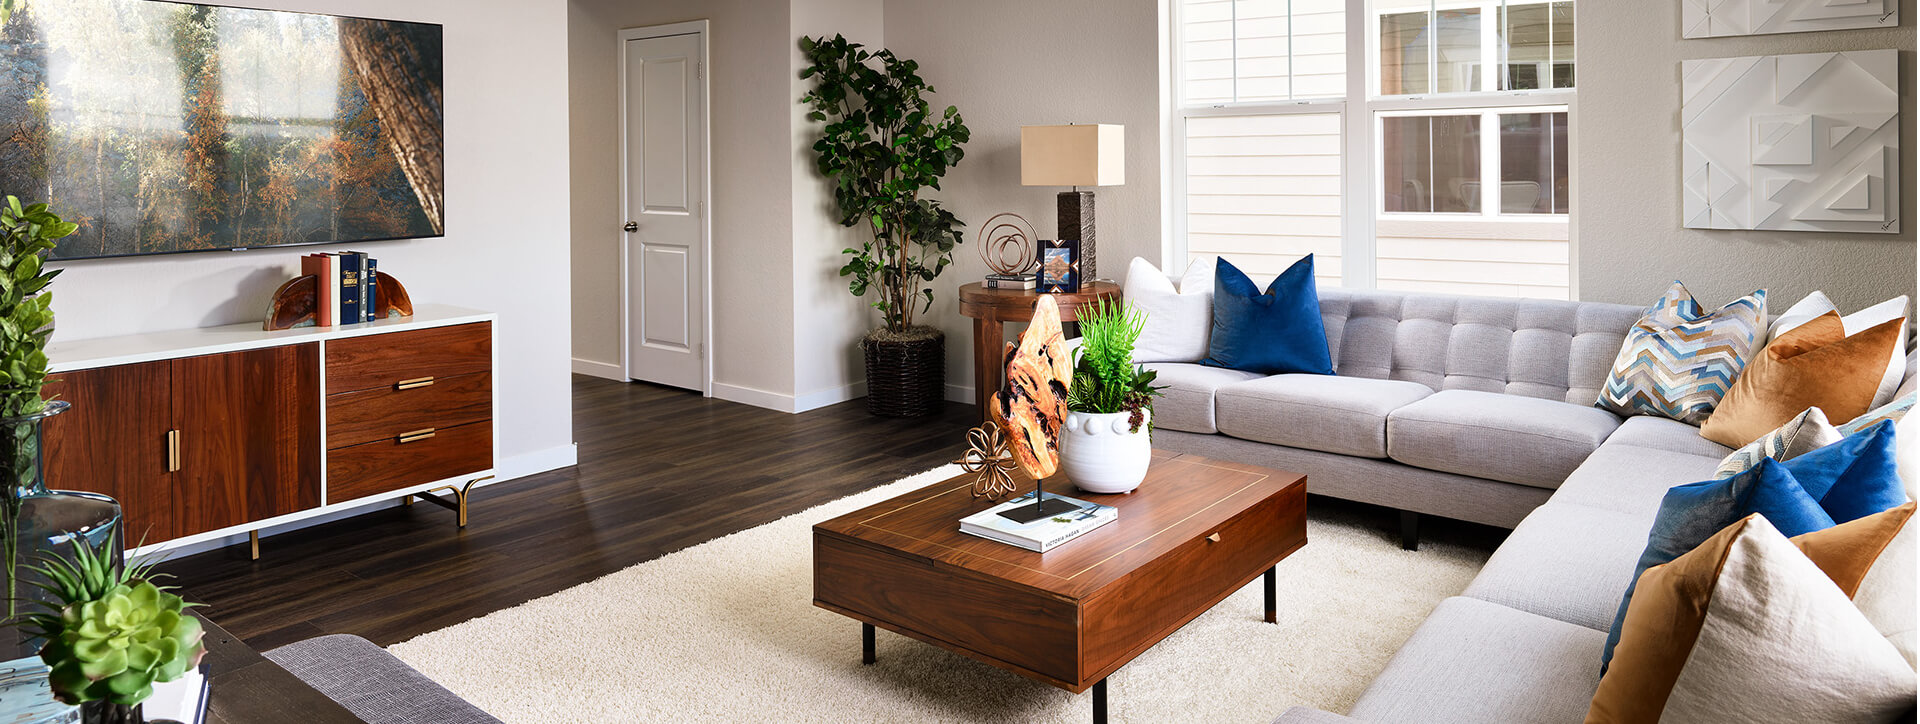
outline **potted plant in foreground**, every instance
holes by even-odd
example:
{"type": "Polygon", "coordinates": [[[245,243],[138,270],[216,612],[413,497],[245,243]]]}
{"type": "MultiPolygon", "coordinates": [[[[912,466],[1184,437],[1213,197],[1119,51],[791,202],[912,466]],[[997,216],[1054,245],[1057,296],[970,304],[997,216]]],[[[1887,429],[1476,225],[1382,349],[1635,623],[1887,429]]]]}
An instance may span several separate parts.
{"type": "Polygon", "coordinates": [[[1132,491],[1143,481],[1151,459],[1152,398],[1160,394],[1152,384],[1158,373],[1134,364],[1132,356],[1146,316],[1127,301],[1107,300],[1082,307],[1077,315],[1081,333],[1080,346],[1074,350],[1072,379],[1068,387],[1068,413],[1061,439],[1061,469],[1077,487],[1092,493],[1123,493],[1132,491]]]}
{"type": "Polygon", "coordinates": [[[873,414],[904,417],[934,414],[944,399],[944,339],[939,329],[915,324],[915,316],[931,308],[935,293],[926,286],[952,263],[954,250],[962,241],[961,221],[935,201],[921,196],[926,189],[938,189],[940,178],[963,157],[962,145],[970,136],[956,107],[935,115],[922,95],[933,91],[917,73],[917,62],[900,59],[885,49],[872,53],[836,34],[832,39],[801,37],[799,45],[809,64],[799,77],[815,79],[815,87],[800,99],[811,108],[809,119],[823,123],[822,136],[813,144],[819,172],[834,183],[834,198],[842,226],[868,225],[873,240],[843,251],[849,258],[839,272],[856,298],[874,294],[871,305],[880,311],[885,324],[862,339],[868,380],[868,407],[873,414]]]}
{"type": "MultiPolygon", "coordinates": [[[[108,496],[47,490],[44,472],[42,423],[67,409],[68,402],[43,399],[49,363],[46,351],[54,318],[48,286],[60,271],[45,268],[44,261],[58,239],[72,234],[78,226],[50,212],[45,204],[24,205],[10,195],[0,207],[0,540],[5,546],[0,564],[6,599],[0,624],[14,623],[22,599],[35,595],[31,570],[20,565],[37,555],[66,548],[78,537],[100,548],[121,520],[119,506],[108,496]]],[[[13,638],[0,639],[0,660],[10,660],[29,653],[36,644],[13,638]]]]}
{"type": "Polygon", "coordinates": [[[112,536],[99,548],[80,538],[67,556],[46,555],[34,570],[44,581],[37,584],[51,594],[53,601],[39,603],[46,610],[26,616],[25,622],[31,633],[46,640],[39,656],[49,668],[49,683],[56,700],[80,707],[84,724],[128,724],[142,721],[139,705],[153,694],[153,684],[175,681],[198,665],[206,651],[200,621],[185,613],[190,605],[166,586],[155,585],[150,563],[120,564],[112,536]]]}

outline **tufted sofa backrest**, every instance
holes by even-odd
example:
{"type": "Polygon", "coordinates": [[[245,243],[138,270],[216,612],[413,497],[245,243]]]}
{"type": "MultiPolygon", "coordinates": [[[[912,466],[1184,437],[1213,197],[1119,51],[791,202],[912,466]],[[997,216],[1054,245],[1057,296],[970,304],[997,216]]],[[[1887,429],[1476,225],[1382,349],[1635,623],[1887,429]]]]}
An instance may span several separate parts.
{"type": "Polygon", "coordinates": [[[1323,285],[1319,290],[1321,310],[1337,375],[1413,381],[1438,391],[1456,389],[1486,391],[1591,405],[1597,398],[1628,330],[1646,311],[1642,307],[1604,303],[1515,299],[1351,289],[1323,285]]]}

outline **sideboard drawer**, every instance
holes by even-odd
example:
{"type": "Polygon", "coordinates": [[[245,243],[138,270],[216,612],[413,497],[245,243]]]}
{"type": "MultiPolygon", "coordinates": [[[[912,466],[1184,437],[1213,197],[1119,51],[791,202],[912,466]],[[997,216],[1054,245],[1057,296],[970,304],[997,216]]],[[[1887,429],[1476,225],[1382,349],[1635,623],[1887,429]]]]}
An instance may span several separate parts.
{"type": "Polygon", "coordinates": [[[327,451],[327,503],[332,504],[481,471],[492,467],[492,421],[483,421],[422,433],[418,436],[392,437],[327,451]]]}
{"type": "Polygon", "coordinates": [[[401,389],[389,386],[329,395],[327,399],[327,448],[333,449],[366,443],[426,428],[449,428],[490,419],[492,415],[491,374],[476,373],[416,383],[401,389]]]}
{"type": "Polygon", "coordinates": [[[328,395],[378,388],[400,388],[427,379],[437,379],[492,370],[491,324],[484,322],[453,326],[361,336],[329,342],[326,350],[328,395]]]}

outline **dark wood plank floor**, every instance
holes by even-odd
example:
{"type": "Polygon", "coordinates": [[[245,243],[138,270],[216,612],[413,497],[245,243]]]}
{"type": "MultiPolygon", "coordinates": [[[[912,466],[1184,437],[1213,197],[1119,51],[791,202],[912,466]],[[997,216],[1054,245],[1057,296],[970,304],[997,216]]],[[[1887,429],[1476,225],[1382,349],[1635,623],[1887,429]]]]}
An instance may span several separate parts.
{"type": "Polygon", "coordinates": [[[432,505],[393,508],[263,539],[261,561],[249,561],[243,545],[163,563],[190,598],[209,604],[203,613],[260,650],[321,634],[354,633],[384,646],[555,592],[698,543],[751,527],[948,462],[964,447],[964,430],[976,421],[973,405],[949,404],[940,415],[910,421],[868,416],[860,400],[794,416],[701,397],[693,393],[639,383],[625,384],[578,376],[574,378],[574,435],[579,447],[579,466],[475,489],[469,527],[457,530],[452,512],[432,505]]]}
{"type": "MultiPolygon", "coordinates": [[[[384,646],[544,596],[668,553],[770,521],[952,461],[964,447],[964,430],[978,422],[974,406],[949,403],[938,416],[909,420],[874,418],[856,401],[795,415],[709,399],[676,389],[574,377],[574,435],[579,447],[579,466],[475,489],[469,527],[459,531],[452,511],[426,504],[387,509],[263,539],[261,560],[249,561],[244,544],[163,563],[190,599],[208,604],[204,614],[261,651],[324,633],[353,633],[384,646]]],[[[1422,538],[1494,547],[1504,531],[1462,522],[1430,518],[1423,522],[1422,538]]],[[[1388,509],[1314,496],[1311,509],[1345,508],[1385,538],[1396,539],[1396,514],[1388,509]]]]}

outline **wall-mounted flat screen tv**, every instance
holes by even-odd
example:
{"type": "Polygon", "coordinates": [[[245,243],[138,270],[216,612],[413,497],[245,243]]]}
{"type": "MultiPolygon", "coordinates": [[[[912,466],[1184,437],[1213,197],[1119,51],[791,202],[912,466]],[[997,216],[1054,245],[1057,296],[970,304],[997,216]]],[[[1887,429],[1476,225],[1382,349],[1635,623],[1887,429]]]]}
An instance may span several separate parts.
{"type": "Polygon", "coordinates": [[[29,0],[0,29],[0,193],[45,203],[80,229],[60,242],[52,256],[67,259],[442,236],[443,226],[442,29],[439,25],[145,0],[29,0]]]}

